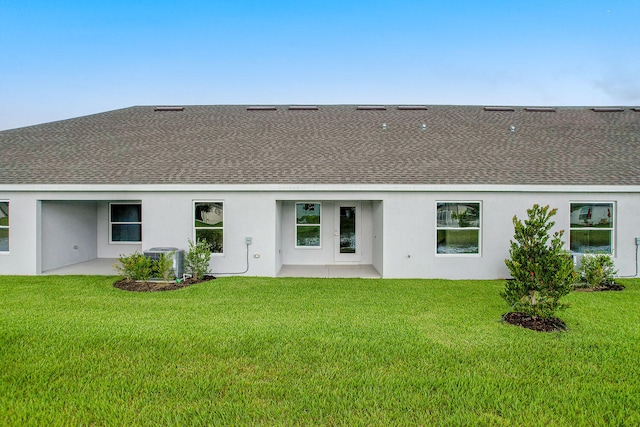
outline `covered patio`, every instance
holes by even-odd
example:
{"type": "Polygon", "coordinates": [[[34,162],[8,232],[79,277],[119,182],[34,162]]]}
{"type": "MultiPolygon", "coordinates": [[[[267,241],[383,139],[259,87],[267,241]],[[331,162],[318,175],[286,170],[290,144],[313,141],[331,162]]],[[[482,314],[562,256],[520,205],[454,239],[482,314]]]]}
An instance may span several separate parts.
{"type": "Polygon", "coordinates": [[[91,260],[78,263],[62,267],[52,269],[42,272],[43,275],[118,275],[118,271],[113,266],[119,261],[115,258],[96,258],[91,260]]]}
{"type": "MultiPolygon", "coordinates": [[[[371,265],[283,265],[277,276],[280,277],[299,277],[322,278],[381,278],[381,274],[371,265]]],[[[71,265],[44,271],[42,275],[119,275],[114,266],[118,261],[116,258],[97,258],[92,260],[78,263],[71,265]]]]}

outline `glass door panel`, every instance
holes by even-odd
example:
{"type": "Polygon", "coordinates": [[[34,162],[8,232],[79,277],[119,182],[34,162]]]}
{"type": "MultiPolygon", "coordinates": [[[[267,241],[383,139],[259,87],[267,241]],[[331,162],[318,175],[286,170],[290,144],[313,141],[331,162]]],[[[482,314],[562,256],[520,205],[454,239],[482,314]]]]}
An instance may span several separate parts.
{"type": "Polygon", "coordinates": [[[361,221],[360,202],[339,202],[335,204],[334,243],[334,260],[338,262],[359,262],[361,257],[361,249],[359,245],[361,244],[361,221]]]}
{"type": "Polygon", "coordinates": [[[356,253],[356,206],[340,206],[340,210],[339,219],[340,223],[339,227],[340,231],[340,235],[339,252],[342,254],[351,254],[356,253]]]}

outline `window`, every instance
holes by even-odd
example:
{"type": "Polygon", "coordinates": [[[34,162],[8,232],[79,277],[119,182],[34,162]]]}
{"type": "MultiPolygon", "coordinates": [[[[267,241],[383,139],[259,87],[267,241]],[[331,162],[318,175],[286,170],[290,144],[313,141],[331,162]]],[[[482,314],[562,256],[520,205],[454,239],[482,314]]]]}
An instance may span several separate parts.
{"type": "Polygon", "coordinates": [[[194,202],[194,224],[195,242],[202,240],[207,242],[212,253],[223,254],[223,202],[194,202]]]}
{"type": "Polygon", "coordinates": [[[437,202],[437,222],[436,226],[437,234],[437,240],[436,245],[438,254],[446,254],[450,255],[461,254],[479,254],[480,242],[480,202],[437,202]]]}
{"type": "Polygon", "coordinates": [[[307,247],[314,247],[319,248],[321,245],[321,203],[296,203],[296,247],[304,248],[307,247]]]}
{"type": "Polygon", "coordinates": [[[112,203],[110,206],[110,243],[141,243],[141,228],[142,224],[141,213],[141,204],[137,203],[125,203],[127,204],[112,203]]]}
{"type": "Polygon", "coordinates": [[[0,252],[9,252],[9,202],[0,202],[0,252]]]}
{"type": "Polygon", "coordinates": [[[594,203],[587,202],[583,203],[571,203],[570,226],[570,251],[578,253],[602,253],[613,254],[614,207],[614,203],[594,203]]]}

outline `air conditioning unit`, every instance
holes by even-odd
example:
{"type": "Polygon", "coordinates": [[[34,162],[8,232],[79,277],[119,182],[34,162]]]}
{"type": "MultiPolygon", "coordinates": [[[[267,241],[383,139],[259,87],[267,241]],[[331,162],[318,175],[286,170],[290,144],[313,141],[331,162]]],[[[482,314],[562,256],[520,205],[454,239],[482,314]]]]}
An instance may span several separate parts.
{"type": "Polygon", "coordinates": [[[596,256],[598,254],[582,253],[573,253],[572,256],[574,265],[576,269],[579,269],[584,261],[585,258],[596,256]]]}
{"type": "Polygon", "coordinates": [[[177,248],[171,247],[155,247],[150,249],[143,252],[144,256],[153,260],[156,260],[160,258],[161,254],[164,254],[172,258],[172,267],[174,275],[178,278],[181,278],[184,272],[184,251],[177,248]]]}
{"type": "Polygon", "coordinates": [[[577,270],[581,265],[582,263],[582,259],[584,255],[585,254],[579,253],[574,253],[572,254],[571,254],[573,261],[574,266],[577,270]]]}

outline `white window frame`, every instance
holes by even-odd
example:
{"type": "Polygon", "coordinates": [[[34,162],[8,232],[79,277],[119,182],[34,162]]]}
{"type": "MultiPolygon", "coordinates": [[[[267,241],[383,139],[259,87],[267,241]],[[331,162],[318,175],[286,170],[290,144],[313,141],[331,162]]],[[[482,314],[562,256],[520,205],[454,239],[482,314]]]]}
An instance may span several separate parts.
{"type": "Polygon", "coordinates": [[[323,212],[322,203],[318,201],[296,201],[294,204],[294,245],[295,249],[311,250],[315,250],[322,249],[322,245],[323,241],[322,236],[322,216],[323,212]],[[301,204],[318,204],[320,211],[319,220],[319,224],[297,224],[297,206],[301,204]],[[312,227],[319,227],[319,246],[298,246],[298,227],[312,227]]]}
{"type": "Polygon", "coordinates": [[[191,217],[192,231],[192,242],[197,243],[196,231],[199,230],[211,229],[212,230],[222,230],[222,252],[211,252],[211,256],[224,256],[225,252],[226,233],[225,232],[225,200],[192,200],[192,212],[191,217]],[[222,205],[222,227],[195,227],[196,203],[218,203],[222,205]]]}
{"type": "Polygon", "coordinates": [[[615,201],[574,200],[569,202],[569,234],[568,239],[566,242],[568,250],[573,254],[584,254],[587,252],[575,252],[571,250],[571,235],[572,231],[588,231],[590,230],[601,231],[610,230],[611,250],[610,256],[615,257],[616,255],[616,241],[617,211],[617,206],[615,201]],[[571,227],[571,220],[572,206],[574,204],[597,205],[611,205],[611,215],[613,227],[608,228],[586,227],[571,227]]]}
{"type": "MultiPolygon", "coordinates": [[[[11,246],[10,245],[11,234],[10,231],[10,221],[7,226],[0,225],[0,229],[6,229],[9,233],[9,245],[7,250],[5,251],[0,250],[0,254],[4,255],[9,254],[11,246]]],[[[0,203],[6,203],[9,211],[9,213],[11,209],[9,200],[0,200],[0,203]]],[[[10,214],[9,214],[9,218],[10,218],[10,214]]]]}
{"type": "Polygon", "coordinates": [[[434,250],[437,257],[482,257],[482,243],[483,213],[483,203],[479,200],[437,200],[435,204],[435,245],[434,250]],[[438,205],[447,203],[454,204],[478,204],[479,214],[479,227],[442,227],[438,225],[438,205]],[[456,254],[438,253],[438,230],[452,230],[456,231],[465,230],[477,230],[478,236],[478,253],[462,253],[456,254]]]}
{"type": "Polygon", "coordinates": [[[109,214],[109,244],[138,245],[142,243],[142,202],[110,202],[108,216],[109,214]],[[112,205],[135,205],[140,206],[140,222],[116,222],[112,221],[112,205]],[[113,225],[136,225],[140,225],[141,231],[141,236],[140,241],[114,241],[112,235],[113,229],[113,225]]]}

